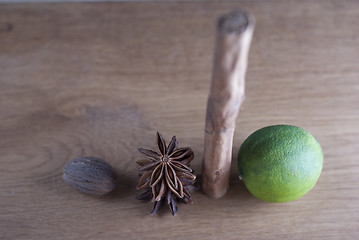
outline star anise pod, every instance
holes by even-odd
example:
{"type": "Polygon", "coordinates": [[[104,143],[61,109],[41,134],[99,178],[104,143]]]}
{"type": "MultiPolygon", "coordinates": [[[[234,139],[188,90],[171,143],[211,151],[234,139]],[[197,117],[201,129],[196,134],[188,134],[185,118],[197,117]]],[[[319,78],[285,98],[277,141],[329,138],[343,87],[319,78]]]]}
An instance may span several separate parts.
{"type": "Polygon", "coordinates": [[[150,200],[155,203],[151,214],[155,214],[160,210],[164,203],[168,204],[173,216],[178,212],[176,202],[192,203],[189,188],[195,183],[196,176],[193,171],[189,166],[194,156],[193,152],[190,147],[178,148],[178,143],[176,137],[173,136],[168,146],[166,146],[165,141],[160,133],[157,132],[157,141],[159,152],[148,150],[141,148],[137,149],[149,158],[143,160],[137,161],[141,177],[137,186],[137,190],[144,190],[146,191],[136,198],[150,200]]]}

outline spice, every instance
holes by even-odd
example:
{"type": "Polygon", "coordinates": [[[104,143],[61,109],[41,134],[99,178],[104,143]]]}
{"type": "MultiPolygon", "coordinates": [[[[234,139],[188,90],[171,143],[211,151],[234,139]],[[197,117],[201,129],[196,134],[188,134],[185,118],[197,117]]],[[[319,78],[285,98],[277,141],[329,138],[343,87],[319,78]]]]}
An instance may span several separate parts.
{"type": "Polygon", "coordinates": [[[106,162],[98,158],[92,157],[80,157],[72,160],[65,165],[63,172],[63,178],[66,183],[78,190],[84,193],[96,195],[104,195],[110,192],[114,189],[117,184],[117,175],[114,169],[106,162]]]}
{"type": "Polygon", "coordinates": [[[196,177],[192,169],[189,167],[190,163],[194,157],[193,151],[188,147],[182,148],[178,148],[178,143],[176,137],[173,136],[168,146],[166,146],[165,141],[160,133],[157,132],[157,141],[159,152],[139,148],[139,151],[143,154],[147,156],[147,159],[137,161],[141,177],[137,186],[137,190],[145,190],[144,193],[137,197],[137,199],[149,200],[155,203],[151,214],[155,214],[160,210],[164,203],[168,205],[171,211],[172,215],[176,215],[177,211],[177,202],[192,203],[189,187],[194,184],[196,177]]]}
{"type": "Polygon", "coordinates": [[[220,17],[217,24],[216,38],[214,60],[213,73],[209,97],[208,97],[205,127],[205,134],[204,149],[202,169],[202,189],[208,195],[215,198],[220,198],[225,194],[229,185],[233,138],[237,115],[244,99],[245,91],[245,75],[247,67],[249,49],[254,28],[255,20],[251,14],[242,10],[236,10],[220,17]]]}

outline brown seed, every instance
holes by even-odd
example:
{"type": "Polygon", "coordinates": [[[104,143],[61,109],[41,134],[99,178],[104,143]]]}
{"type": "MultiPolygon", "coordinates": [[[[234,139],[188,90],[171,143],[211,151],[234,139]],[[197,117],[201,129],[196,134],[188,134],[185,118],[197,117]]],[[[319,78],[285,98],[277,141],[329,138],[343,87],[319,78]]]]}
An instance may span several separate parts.
{"type": "Polygon", "coordinates": [[[117,181],[117,175],[114,169],[106,162],[98,158],[92,157],[80,157],[82,158],[77,158],[70,161],[65,165],[63,172],[63,178],[66,183],[80,191],[84,193],[95,195],[104,195],[112,191],[116,187],[117,181]]]}

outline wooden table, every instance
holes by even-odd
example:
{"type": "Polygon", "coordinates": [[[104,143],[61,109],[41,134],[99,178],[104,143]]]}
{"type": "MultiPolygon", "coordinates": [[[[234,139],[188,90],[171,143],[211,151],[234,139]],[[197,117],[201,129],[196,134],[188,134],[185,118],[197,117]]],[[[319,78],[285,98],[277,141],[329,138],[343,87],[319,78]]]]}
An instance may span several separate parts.
{"type": "Polygon", "coordinates": [[[277,1],[154,3],[92,3],[16,4],[0,5],[0,239],[245,239],[359,239],[359,233],[359,18],[359,2],[351,1],[277,1]],[[135,161],[142,158],[137,147],[155,148],[155,131],[160,131],[168,140],[175,133],[181,146],[192,146],[196,155],[192,167],[200,174],[203,151],[204,119],[212,65],[214,41],[214,23],[217,16],[239,7],[247,8],[256,15],[257,23],[250,55],[246,91],[246,99],[239,115],[234,142],[231,187],[222,199],[210,199],[200,191],[193,193],[194,205],[179,205],[179,214],[174,218],[166,207],[156,216],[150,216],[151,204],[133,199],[138,193],[135,188],[138,178],[135,161]],[[309,194],[293,202],[278,204],[264,202],[251,196],[237,177],[236,157],[239,146],[250,133],[264,126],[282,123],[298,125],[312,133],[321,143],[324,153],[324,168],[318,183],[309,194]],[[104,197],[94,197],[82,194],[65,184],[62,178],[62,169],[66,162],[81,155],[102,157],[115,167],[120,176],[119,185],[113,193],[104,197]]]}

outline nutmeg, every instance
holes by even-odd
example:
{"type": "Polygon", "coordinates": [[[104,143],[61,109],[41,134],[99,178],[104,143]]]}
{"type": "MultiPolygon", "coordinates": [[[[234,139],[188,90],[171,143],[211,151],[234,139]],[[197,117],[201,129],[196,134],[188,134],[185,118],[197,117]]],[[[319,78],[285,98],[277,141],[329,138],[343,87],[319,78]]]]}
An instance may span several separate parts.
{"type": "Polygon", "coordinates": [[[78,190],[84,193],[95,195],[104,195],[112,191],[116,187],[117,181],[117,175],[114,169],[108,163],[101,159],[93,157],[80,157],[82,158],[77,158],[70,161],[65,165],[63,172],[63,178],[66,183],[78,190]]]}

